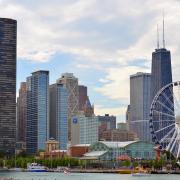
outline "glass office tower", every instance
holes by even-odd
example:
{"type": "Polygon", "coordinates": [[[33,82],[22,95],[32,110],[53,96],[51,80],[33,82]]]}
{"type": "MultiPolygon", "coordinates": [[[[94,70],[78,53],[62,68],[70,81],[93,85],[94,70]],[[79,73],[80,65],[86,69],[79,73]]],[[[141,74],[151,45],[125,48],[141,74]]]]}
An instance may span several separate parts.
{"type": "Polygon", "coordinates": [[[67,149],[68,137],[68,93],[65,87],[61,84],[57,83],[58,84],[54,84],[50,85],[49,92],[50,90],[50,137],[52,137],[56,139],[59,143],[60,148],[61,150],[65,150],[67,149]]]}
{"type": "Polygon", "coordinates": [[[45,143],[49,138],[49,71],[44,71],[40,70],[40,71],[33,72],[31,76],[27,78],[27,125],[26,132],[27,130],[26,137],[26,149],[28,154],[34,154],[38,152],[40,150],[45,149],[45,143]]]}

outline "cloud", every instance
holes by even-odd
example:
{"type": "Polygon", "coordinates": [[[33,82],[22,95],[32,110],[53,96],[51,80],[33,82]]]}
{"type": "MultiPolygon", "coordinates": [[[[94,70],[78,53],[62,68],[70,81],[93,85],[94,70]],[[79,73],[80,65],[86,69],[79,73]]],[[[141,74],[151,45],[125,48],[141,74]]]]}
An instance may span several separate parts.
{"type": "MultiPolygon", "coordinates": [[[[108,74],[107,75],[104,79],[105,84],[102,86],[94,89],[98,92],[112,99],[112,100],[116,100],[118,99],[122,101],[128,102],[129,100],[129,79],[130,75],[134,74],[137,72],[147,71],[149,70],[144,68],[133,66],[124,66],[126,67],[116,68],[112,68],[108,70],[108,74]]],[[[101,79],[100,80],[101,82],[101,79]]]]}
{"type": "Polygon", "coordinates": [[[125,119],[125,115],[126,109],[128,107],[117,107],[107,108],[101,105],[95,105],[95,114],[98,115],[102,115],[107,114],[119,116],[118,117],[117,121],[118,120],[119,121],[123,119],[119,119],[120,117],[124,117],[125,119]]]}
{"type": "MultiPolygon", "coordinates": [[[[129,102],[129,75],[133,74],[139,71],[143,71],[150,72],[151,58],[151,53],[156,45],[156,24],[159,23],[160,29],[160,35],[162,35],[162,9],[165,9],[165,35],[167,43],[167,48],[171,50],[172,56],[173,76],[175,80],[179,80],[180,74],[180,43],[179,34],[180,26],[179,22],[180,16],[180,2],[175,0],[151,0],[147,1],[141,0],[137,1],[129,0],[103,0],[103,4],[101,0],[55,0],[51,1],[47,0],[30,1],[18,0],[0,0],[0,16],[17,19],[18,23],[18,59],[30,60],[36,62],[51,62],[55,54],[70,54],[72,58],[72,62],[79,71],[84,70],[92,70],[90,76],[93,76],[93,71],[101,71],[107,74],[103,77],[99,78],[99,84],[93,88],[95,93],[100,93],[114,101],[129,102]]],[[[104,105],[98,104],[98,112],[108,110],[104,105]]],[[[117,113],[117,108],[111,107],[108,112],[117,113]]],[[[59,59],[60,64],[64,59],[59,59]]]]}

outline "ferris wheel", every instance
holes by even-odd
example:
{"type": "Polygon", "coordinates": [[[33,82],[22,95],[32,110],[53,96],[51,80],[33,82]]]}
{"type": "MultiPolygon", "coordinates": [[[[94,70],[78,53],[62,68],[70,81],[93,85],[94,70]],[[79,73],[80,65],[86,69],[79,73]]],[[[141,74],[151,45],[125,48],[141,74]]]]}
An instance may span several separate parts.
{"type": "Polygon", "coordinates": [[[161,149],[164,150],[171,152],[176,158],[180,157],[180,81],[178,82],[170,83],[161,89],[154,98],[153,102],[152,103],[150,111],[150,120],[149,122],[153,141],[156,145],[157,143],[161,149]]]}

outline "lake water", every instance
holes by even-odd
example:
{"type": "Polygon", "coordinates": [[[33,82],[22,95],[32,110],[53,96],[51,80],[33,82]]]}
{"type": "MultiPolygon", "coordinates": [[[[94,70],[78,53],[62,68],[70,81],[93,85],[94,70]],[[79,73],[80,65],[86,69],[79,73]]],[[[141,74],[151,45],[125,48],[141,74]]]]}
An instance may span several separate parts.
{"type": "Polygon", "coordinates": [[[112,174],[91,174],[85,173],[81,174],[77,173],[68,174],[60,173],[53,173],[55,172],[49,173],[39,173],[21,172],[0,172],[0,179],[5,178],[13,178],[17,180],[141,180],[139,179],[146,180],[178,180],[180,179],[180,175],[152,175],[149,177],[134,177],[130,175],[112,174]]]}

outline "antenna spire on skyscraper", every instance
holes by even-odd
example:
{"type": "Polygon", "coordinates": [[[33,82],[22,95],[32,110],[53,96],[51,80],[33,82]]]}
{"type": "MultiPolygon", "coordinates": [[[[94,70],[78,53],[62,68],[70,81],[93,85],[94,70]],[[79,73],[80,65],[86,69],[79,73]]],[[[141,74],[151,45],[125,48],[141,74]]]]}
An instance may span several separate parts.
{"type": "Polygon", "coordinates": [[[164,26],[164,9],[163,11],[163,48],[165,48],[165,39],[164,26]]]}
{"type": "Polygon", "coordinates": [[[159,32],[158,23],[157,26],[157,49],[159,49],[159,32]]]}

